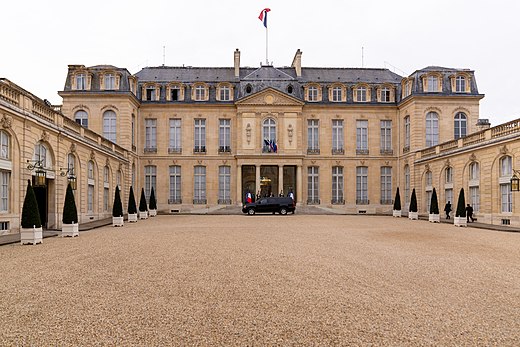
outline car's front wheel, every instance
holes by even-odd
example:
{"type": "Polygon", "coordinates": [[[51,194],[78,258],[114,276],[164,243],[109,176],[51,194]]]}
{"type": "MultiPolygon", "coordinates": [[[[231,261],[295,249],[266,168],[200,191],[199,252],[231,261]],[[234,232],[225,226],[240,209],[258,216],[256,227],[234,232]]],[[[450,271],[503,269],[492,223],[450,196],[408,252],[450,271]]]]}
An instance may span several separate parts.
{"type": "Polygon", "coordinates": [[[254,215],[255,213],[255,212],[254,208],[249,208],[247,212],[248,212],[248,215],[254,215]]]}
{"type": "Polygon", "coordinates": [[[282,215],[286,215],[287,213],[287,209],[283,207],[281,209],[280,207],[279,213],[282,215]]]}

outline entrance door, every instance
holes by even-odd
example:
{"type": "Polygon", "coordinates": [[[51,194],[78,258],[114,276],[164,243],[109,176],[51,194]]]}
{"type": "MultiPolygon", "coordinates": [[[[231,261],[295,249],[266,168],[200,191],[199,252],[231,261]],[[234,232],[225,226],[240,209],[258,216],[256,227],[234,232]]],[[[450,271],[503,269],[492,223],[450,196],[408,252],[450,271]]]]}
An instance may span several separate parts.
{"type": "Polygon", "coordinates": [[[33,188],[36,198],[38,206],[42,227],[45,228],[47,227],[47,186],[39,187],[41,186],[34,186],[33,188]]]}

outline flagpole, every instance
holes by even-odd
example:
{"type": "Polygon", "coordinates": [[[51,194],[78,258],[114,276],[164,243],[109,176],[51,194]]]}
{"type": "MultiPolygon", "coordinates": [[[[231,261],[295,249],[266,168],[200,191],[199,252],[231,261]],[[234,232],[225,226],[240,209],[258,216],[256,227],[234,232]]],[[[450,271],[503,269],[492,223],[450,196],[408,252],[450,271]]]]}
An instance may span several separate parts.
{"type": "Polygon", "coordinates": [[[269,65],[268,56],[268,29],[266,26],[266,65],[269,65]]]}

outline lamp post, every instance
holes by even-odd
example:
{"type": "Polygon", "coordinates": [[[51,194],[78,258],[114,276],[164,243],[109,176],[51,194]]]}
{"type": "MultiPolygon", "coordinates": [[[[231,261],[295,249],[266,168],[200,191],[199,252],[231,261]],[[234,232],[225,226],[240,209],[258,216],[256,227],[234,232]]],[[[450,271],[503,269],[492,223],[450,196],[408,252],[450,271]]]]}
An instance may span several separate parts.
{"type": "Polygon", "coordinates": [[[60,168],[60,176],[64,177],[67,176],[68,183],[71,185],[71,189],[74,190],[78,189],[77,188],[77,180],[75,175],[74,174],[74,168],[72,167],[70,167],[65,170],[64,168],[60,168]]]}
{"type": "Polygon", "coordinates": [[[46,171],[43,165],[43,160],[27,160],[28,166],[27,164],[27,169],[31,170],[35,169],[35,181],[34,186],[44,187],[46,184],[46,171]]]}
{"type": "Polygon", "coordinates": [[[513,175],[511,179],[510,180],[511,186],[510,184],[511,190],[512,191],[520,191],[520,178],[516,175],[519,174],[520,174],[520,170],[514,170],[513,168],[513,175]]]}

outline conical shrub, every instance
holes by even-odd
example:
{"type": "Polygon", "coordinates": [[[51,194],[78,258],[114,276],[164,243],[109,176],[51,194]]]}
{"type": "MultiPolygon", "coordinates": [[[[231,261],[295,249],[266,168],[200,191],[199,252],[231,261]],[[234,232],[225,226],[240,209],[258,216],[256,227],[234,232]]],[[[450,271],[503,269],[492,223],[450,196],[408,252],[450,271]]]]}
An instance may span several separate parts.
{"type": "Polygon", "coordinates": [[[140,198],[139,211],[142,212],[148,211],[147,205],[144,192],[144,188],[142,188],[141,194],[140,198]]]}
{"type": "Polygon", "coordinates": [[[119,186],[116,186],[115,195],[113,206],[112,216],[115,217],[122,217],[123,215],[123,209],[120,194],[119,186]]]}
{"type": "Polygon", "coordinates": [[[38,228],[42,226],[37,202],[30,180],[28,180],[28,184],[26,194],[23,205],[22,211],[22,215],[21,224],[22,228],[34,228],[32,227],[38,228]]]}
{"type": "Polygon", "coordinates": [[[73,224],[78,223],[77,209],[74,196],[70,182],[67,186],[66,193],[63,210],[63,215],[62,220],[63,224],[73,224]]]}
{"type": "Polygon", "coordinates": [[[465,199],[464,190],[465,189],[461,188],[459,194],[456,212],[456,217],[466,217],[465,203],[465,199]]]}
{"type": "Polygon", "coordinates": [[[409,208],[409,212],[416,212],[418,211],[417,204],[417,200],[415,191],[415,187],[412,192],[409,208]]]}
{"type": "Polygon", "coordinates": [[[136,214],[137,212],[136,202],[133,190],[133,188],[131,185],[129,195],[128,209],[128,213],[131,214],[136,214]]]}
{"type": "Polygon", "coordinates": [[[150,199],[149,206],[150,210],[156,210],[157,208],[157,204],[154,192],[154,188],[152,186],[151,188],[150,199]]]}
{"type": "Polygon", "coordinates": [[[429,213],[432,214],[439,214],[438,200],[436,190],[434,187],[433,191],[430,204],[430,209],[429,213]]]}
{"type": "Polygon", "coordinates": [[[399,190],[399,186],[398,188],[397,186],[396,193],[394,201],[393,210],[400,211],[401,209],[401,202],[399,190]]]}

